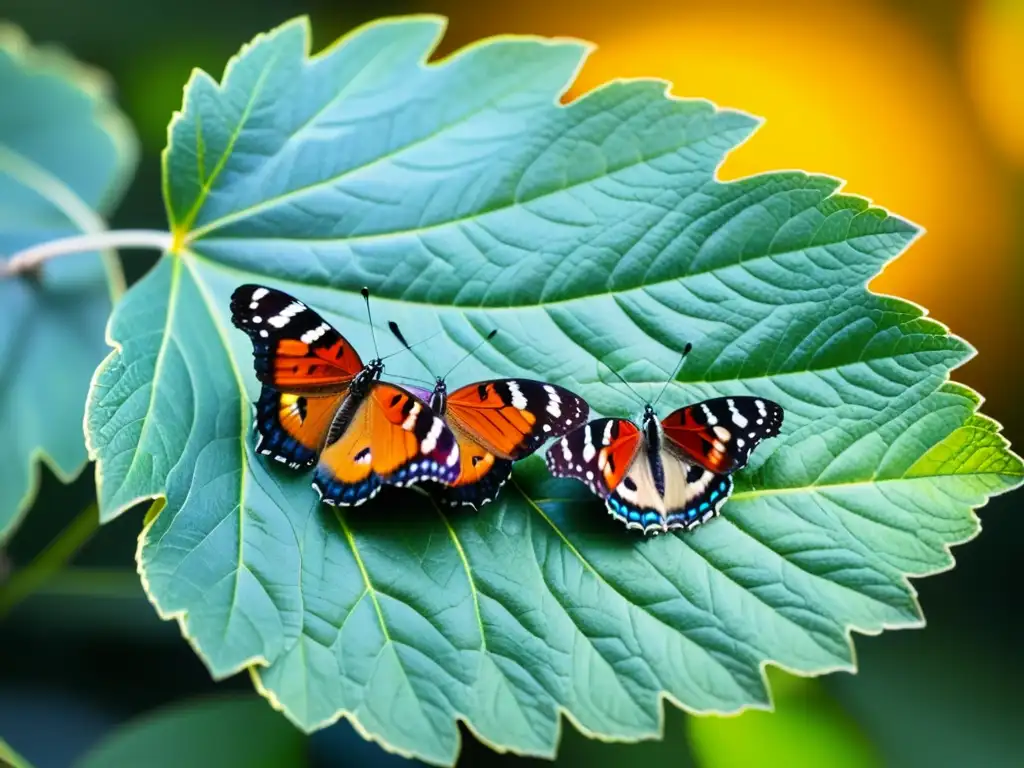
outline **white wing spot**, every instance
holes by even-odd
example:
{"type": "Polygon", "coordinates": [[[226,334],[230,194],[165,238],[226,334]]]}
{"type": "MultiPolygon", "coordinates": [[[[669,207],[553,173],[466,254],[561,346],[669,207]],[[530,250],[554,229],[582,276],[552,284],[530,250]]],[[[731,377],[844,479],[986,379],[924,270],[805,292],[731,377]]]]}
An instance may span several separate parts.
{"type": "Polygon", "coordinates": [[[710,409],[703,402],[700,406],[703,411],[705,415],[706,419],[708,425],[713,426],[718,423],[717,419],[710,409]]]}
{"type": "Polygon", "coordinates": [[[325,323],[321,323],[319,326],[304,333],[300,338],[301,341],[306,344],[311,344],[315,341],[320,338],[329,330],[329,326],[325,323]]]}
{"type": "MultiPolygon", "coordinates": [[[[441,433],[443,428],[443,422],[434,416],[430,429],[428,433],[421,443],[421,453],[426,454],[432,453],[435,449],[437,444],[437,440],[441,433]]],[[[403,424],[403,429],[412,429],[405,426],[409,419],[407,418],[406,423],[403,424]]],[[[414,408],[419,409],[419,403],[414,403],[414,408]]]]}
{"type": "Polygon", "coordinates": [[[458,444],[457,442],[453,444],[452,450],[446,462],[448,466],[453,466],[458,463],[460,458],[460,454],[458,444]]]}
{"type": "Polygon", "coordinates": [[[528,406],[528,401],[515,381],[508,381],[507,384],[512,400],[512,406],[519,410],[525,410],[528,406]]]}
{"type": "Polygon", "coordinates": [[[567,438],[563,438],[560,442],[563,454],[564,460],[569,464],[572,460],[572,455],[567,438]]]}
{"type": "Polygon", "coordinates": [[[542,425],[542,428],[544,432],[551,432],[551,425],[546,423],[542,425]]]}
{"type": "Polygon", "coordinates": [[[736,443],[739,448],[741,448],[745,446],[745,440],[742,438],[738,438],[736,443]]]}
{"type": "Polygon", "coordinates": [[[747,426],[748,420],[739,411],[735,406],[734,400],[730,398],[731,399],[727,399],[727,404],[731,413],[733,423],[741,429],[747,426]]]}
{"type": "MultiPolygon", "coordinates": [[[[561,410],[560,406],[561,400],[556,390],[550,385],[544,385],[544,390],[549,394],[549,401],[546,409],[553,417],[557,418],[561,416],[561,410]]],[[[572,424],[571,419],[567,419],[567,424],[572,424]]]]}
{"type": "MultiPolygon", "coordinates": [[[[406,431],[411,431],[414,429],[418,415],[421,409],[421,406],[419,402],[414,401],[413,406],[405,420],[402,424],[402,429],[406,431]]],[[[424,450],[423,453],[429,453],[429,451],[424,450]]]]}
{"type": "Polygon", "coordinates": [[[267,338],[269,334],[268,335],[268,331],[264,330],[260,330],[260,336],[263,338],[267,338]]]}
{"type": "Polygon", "coordinates": [[[606,424],[603,436],[603,445],[609,445],[611,441],[612,437],[611,437],[614,420],[609,420],[606,424]]]}
{"type": "Polygon", "coordinates": [[[582,457],[585,462],[590,463],[596,454],[596,449],[593,443],[591,428],[588,424],[584,429],[584,447],[582,453],[582,457]]]}
{"type": "Polygon", "coordinates": [[[731,432],[727,429],[719,425],[713,427],[714,434],[722,441],[728,441],[731,437],[731,432]]]}
{"type": "Polygon", "coordinates": [[[763,401],[759,399],[757,399],[754,401],[759,413],[762,418],[768,415],[767,413],[765,405],[763,401]]]}
{"type": "Polygon", "coordinates": [[[260,287],[253,291],[252,296],[251,295],[252,300],[257,302],[263,298],[269,293],[268,289],[260,287]]]}

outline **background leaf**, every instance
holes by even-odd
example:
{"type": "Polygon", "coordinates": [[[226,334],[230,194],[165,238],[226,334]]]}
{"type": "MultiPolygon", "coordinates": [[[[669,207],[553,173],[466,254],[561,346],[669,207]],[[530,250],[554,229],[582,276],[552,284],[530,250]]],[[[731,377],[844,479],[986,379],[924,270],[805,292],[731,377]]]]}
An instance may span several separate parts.
{"type": "Polygon", "coordinates": [[[773,670],[769,675],[774,701],[774,712],[748,711],[736,717],[690,717],[686,719],[688,738],[700,768],[734,768],[751,765],[784,766],[807,768],[828,765],[838,768],[874,768],[882,763],[872,746],[849,716],[821,690],[820,683],[802,678],[795,678],[773,670]]]}
{"type": "MultiPolygon", "coordinates": [[[[99,213],[108,211],[120,196],[135,166],[137,149],[130,127],[113,105],[105,77],[54,50],[31,48],[20,30],[0,24],[0,202],[0,258],[32,245],[80,231],[95,231],[104,227],[99,213]]],[[[110,311],[110,291],[123,289],[119,263],[111,253],[106,258],[107,274],[98,254],[49,262],[38,276],[0,280],[0,306],[4,306],[4,320],[0,327],[0,431],[6,436],[0,455],[0,542],[10,535],[21,513],[31,504],[38,476],[37,460],[44,459],[56,474],[66,481],[79,473],[87,457],[80,427],[90,376],[105,354],[104,327],[110,311]]]]}
{"type": "Polygon", "coordinates": [[[76,763],[77,768],[119,768],[144,765],[153,768],[180,768],[185,765],[194,768],[277,768],[281,766],[299,766],[305,764],[306,740],[301,732],[275,715],[259,699],[238,696],[200,700],[170,706],[122,726],[76,763]]]}
{"type": "Polygon", "coordinates": [[[0,737],[0,763],[11,768],[32,768],[30,764],[26,761],[17,753],[0,737]]]}
{"type": "MultiPolygon", "coordinates": [[[[370,24],[310,61],[306,25],[295,21],[258,38],[230,63],[222,83],[195,73],[165,157],[167,206],[178,245],[119,305],[110,332],[119,347],[97,375],[86,416],[106,520],[143,498],[165,495],[167,507],[147,521],[138,553],[145,587],[163,617],[176,619],[215,677],[251,666],[257,687],[303,729],[316,729],[345,714],[366,734],[400,753],[449,764],[458,752],[457,717],[496,748],[534,755],[554,754],[562,712],[583,732],[628,742],[661,734],[663,697],[698,712],[733,712],[770,703],[762,671],[766,660],[805,674],[855,668],[849,634],[923,623],[908,579],[951,567],[950,547],[978,532],[972,508],[1020,482],[1021,466],[970,390],[946,381],[971,350],[911,304],[868,293],[864,284],[917,236],[912,224],[837,191],[836,179],[787,171],[721,184],[713,176],[725,153],[752,133],[756,119],[700,101],[668,99],[662,82],[613,83],[565,107],[557,104],[587,49],[580,43],[502,37],[425,65],[443,27],[438,18],[416,17],[370,24]],[[370,284],[379,323],[392,319],[422,335],[443,331],[422,355],[439,371],[496,326],[503,332],[457,373],[454,387],[493,374],[540,376],[575,389],[601,414],[634,412],[637,405],[604,379],[596,358],[619,370],[646,396],[660,388],[687,340],[695,347],[661,408],[722,394],[758,394],[779,401],[788,412],[782,435],[759,449],[719,520],[693,534],[646,541],[626,533],[578,483],[552,481],[537,457],[521,463],[501,498],[477,515],[439,510],[417,493],[385,492],[372,507],[335,513],[318,506],[307,476],[284,473],[251,454],[251,404],[257,393],[248,340],[229,326],[228,296],[249,279],[281,287],[320,309],[365,354],[372,348],[358,287],[370,284]]],[[[388,373],[426,375],[418,357],[389,360],[388,373]]]]}

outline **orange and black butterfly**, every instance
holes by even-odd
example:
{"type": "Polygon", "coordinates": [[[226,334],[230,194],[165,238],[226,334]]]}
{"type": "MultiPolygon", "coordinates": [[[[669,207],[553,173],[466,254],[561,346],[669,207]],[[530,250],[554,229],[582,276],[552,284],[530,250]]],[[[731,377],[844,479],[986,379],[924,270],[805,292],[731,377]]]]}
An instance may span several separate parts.
{"type": "Polygon", "coordinates": [[[309,306],[281,291],[248,283],[235,289],[231,301],[232,322],[252,340],[255,373],[263,388],[256,406],[257,451],[294,469],[316,466],[312,483],[324,502],[333,505],[358,505],[373,497],[384,484],[407,485],[423,481],[453,482],[459,477],[460,455],[455,436],[422,398],[400,386],[379,381],[385,365],[379,356],[365,364],[347,340],[309,306]]]}
{"type": "MultiPolygon", "coordinates": [[[[410,386],[410,390],[429,404],[434,414],[444,419],[457,441],[460,457],[460,472],[454,480],[442,481],[445,487],[435,487],[436,495],[447,504],[471,506],[475,509],[494,498],[510,475],[513,463],[534,453],[547,439],[559,437],[585,423],[589,413],[589,405],[576,394],[562,387],[540,381],[521,378],[494,379],[472,383],[448,393],[446,378],[455,367],[476,352],[475,347],[443,376],[437,376],[432,390],[410,386]]],[[[405,346],[409,346],[396,325],[390,322],[391,330],[405,346]]],[[[477,347],[491,340],[497,334],[495,329],[477,347]]]]}

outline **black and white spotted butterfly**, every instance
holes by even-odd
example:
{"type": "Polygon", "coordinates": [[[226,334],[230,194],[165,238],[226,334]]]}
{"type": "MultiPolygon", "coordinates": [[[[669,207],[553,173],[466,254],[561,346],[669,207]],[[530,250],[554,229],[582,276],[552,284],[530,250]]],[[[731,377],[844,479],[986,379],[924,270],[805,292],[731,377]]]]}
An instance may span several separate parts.
{"type": "Polygon", "coordinates": [[[745,465],[753,449],[763,440],[778,435],[783,421],[783,410],[775,401],[749,396],[736,396],[710,399],[678,409],[659,421],[653,404],[646,403],[640,427],[628,419],[604,418],[593,420],[552,444],[546,455],[547,465],[553,476],[578,479],[603,499],[611,515],[631,528],[655,534],[674,529],[690,530],[716,516],[733,489],[731,474],[745,465]]]}

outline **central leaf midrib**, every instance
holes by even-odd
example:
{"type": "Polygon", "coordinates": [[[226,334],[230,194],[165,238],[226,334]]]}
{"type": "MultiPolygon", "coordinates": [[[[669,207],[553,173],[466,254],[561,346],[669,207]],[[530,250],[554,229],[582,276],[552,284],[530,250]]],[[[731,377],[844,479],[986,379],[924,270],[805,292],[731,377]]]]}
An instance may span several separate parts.
{"type": "MultiPolygon", "coordinates": [[[[559,299],[542,299],[520,304],[489,305],[485,304],[438,304],[434,302],[375,293],[374,300],[449,310],[477,309],[492,312],[517,311],[540,309],[593,300],[610,296],[617,297],[695,278],[744,268],[752,263],[803,253],[810,250],[840,245],[849,245],[861,239],[877,238],[880,233],[869,233],[826,242],[815,242],[799,248],[763,253],[734,262],[636,285],[582,294],[559,299]]],[[[239,267],[225,263],[196,249],[202,242],[190,244],[190,253],[199,260],[223,272],[271,278],[279,282],[297,286],[350,293],[355,292],[338,286],[332,286],[239,267]]],[[[255,238],[260,242],[272,242],[273,238],[255,238]]],[[[241,243],[254,238],[235,238],[241,243]]]]}
{"type": "MultiPolygon", "coordinates": [[[[760,380],[776,381],[785,377],[811,375],[818,375],[872,362],[896,360],[907,358],[916,359],[920,354],[934,352],[957,352],[960,344],[954,337],[942,336],[938,333],[918,332],[914,334],[947,341],[947,347],[931,350],[917,350],[894,354],[880,354],[875,357],[862,356],[843,363],[816,368],[810,367],[800,370],[774,372],[742,377],[677,381],[680,386],[716,385],[726,383],[742,383],[760,380]]],[[[190,256],[214,269],[223,273],[241,276],[247,282],[260,273],[252,272],[226,265],[194,251],[188,251],[190,256]]],[[[437,310],[455,312],[466,309],[458,306],[409,301],[374,294],[374,302],[383,301],[396,304],[428,307],[437,310]]],[[[312,287],[322,290],[327,290],[326,286],[306,284],[300,281],[272,276],[275,282],[302,287],[312,287]]],[[[545,307],[545,304],[520,307],[481,308],[490,311],[497,309],[506,309],[516,311],[524,311],[533,307],[545,307]]],[[[652,384],[663,385],[665,381],[651,382],[630,380],[631,384],[652,384]]],[[[598,385],[606,382],[596,381],[592,382],[578,382],[582,385],[598,385]]],[[[366,325],[365,321],[353,318],[350,322],[366,325]]],[[[923,318],[911,317],[908,322],[917,323],[923,318]]]]}

